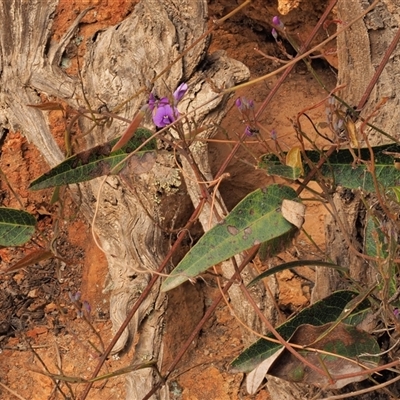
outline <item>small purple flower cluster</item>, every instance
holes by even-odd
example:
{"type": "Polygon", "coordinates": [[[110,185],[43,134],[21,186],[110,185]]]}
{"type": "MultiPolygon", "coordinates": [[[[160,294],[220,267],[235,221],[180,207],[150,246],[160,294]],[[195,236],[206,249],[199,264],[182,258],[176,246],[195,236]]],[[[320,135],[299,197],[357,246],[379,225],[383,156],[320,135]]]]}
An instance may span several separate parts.
{"type": "Polygon", "coordinates": [[[245,113],[249,110],[253,110],[254,108],[254,101],[250,99],[251,100],[249,100],[242,96],[243,97],[238,97],[235,102],[236,106],[237,106],[241,113],[245,113]]]}
{"type": "Polygon", "coordinates": [[[250,121],[254,121],[255,117],[254,116],[254,101],[250,99],[250,100],[242,96],[243,97],[238,97],[235,102],[235,103],[243,117],[244,117],[247,123],[248,123],[245,129],[245,135],[251,137],[257,134],[258,130],[252,127],[252,122],[250,121]]]}
{"type": "Polygon", "coordinates": [[[176,106],[181,99],[182,99],[188,88],[187,83],[182,83],[175,91],[173,94],[173,105],[170,104],[168,98],[164,97],[159,100],[157,100],[153,93],[150,94],[148,104],[149,109],[152,111],[154,124],[159,128],[162,128],[169,125],[175,121],[179,118],[180,114],[176,106]]]}
{"type": "Polygon", "coordinates": [[[83,302],[79,301],[81,300],[81,292],[75,292],[77,293],[68,292],[69,297],[72,303],[73,303],[77,310],[77,316],[78,318],[82,318],[84,314],[89,318],[90,316],[91,311],[91,307],[88,301],[84,300],[83,302]]]}
{"type": "Polygon", "coordinates": [[[77,291],[79,292],[74,293],[70,292],[68,292],[68,295],[71,301],[72,302],[74,303],[79,302],[79,301],[81,297],[81,292],[77,291]]]}

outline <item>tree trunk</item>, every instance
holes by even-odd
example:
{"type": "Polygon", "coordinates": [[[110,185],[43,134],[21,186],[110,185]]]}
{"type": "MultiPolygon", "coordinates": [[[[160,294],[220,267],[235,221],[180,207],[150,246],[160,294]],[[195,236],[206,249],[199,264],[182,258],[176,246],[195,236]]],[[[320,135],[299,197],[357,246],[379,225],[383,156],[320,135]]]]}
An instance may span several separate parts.
{"type": "MultiPolygon", "coordinates": [[[[400,16],[398,3],[391,0],[382,0],[377,7],[364,18],[340,35],[337,40],[339,68],[338,85],[347,85],[339,94],[349,105],[355,106],[359,103],[386,51],[400,27],[400,16]]],[[[385,278],[374,264],[367,261],[356,252],[365,253],[366,241],[365,227],[372,215],[383,224],[391,225],[387,232],[399,232],[398,221],[387,221],[387,217],[377,211],[380,207],[375,195],[367,195],[361,192],[338,188],[333,197],[333,202],[337,212],[335,218],[328,216],[326,222],[326,234],[327,256],[338,265],[349,268],[351,278],[366,290],[385,278]]],[[[397,88],[399,87],[400,65],[398,61],[400,54],[400,47],[397,45],[361,112],[360,116],[390,135],[396,140],[400,139],[400,125],[397,88]],[[383,98],[387,99],[386,103],[377,109],[383,98]]],[[[349,284],[342,281],[337,273],[323,267],[317,268],[316,283],[311,300],[316,301],[339,289],[347,288],[349,284]]],[[[338,0],[338,18],[343,21],[348,21],[361,14],[369,4],[361,0],[338,0]]],[[[367,127],[366,132],[371,147],[394,141],[375,130],[367,127]]],[[[393,398],[385,393],[372,392],[357,396],[360,400],[373,398],[386,399],[393,398]]],[[[357,390],[365,387],[354,384],[347,390],[357,390]]],[[[358,135],[362,148],[367,145],[358,135]]],[[[357,122],[357,128],[360,133],[361,122],[357,122]]],[[[371,330],[375,326],[372,321],[371,330]]]]}
{"type": "MultiPolygon", "coordinates": [[[[366,17],[355,24],[338,37],[339,85],[346,85],[339,95],[351,106],[357,106],[363,95],[373,75],[400,26],[400,13],[397,0],[383,0],[366,17]]],[[[377,114],[369,121],[390,135],[399,139],[400,119],[393,117],[398,115],[398,99],[397,88],[400,82],[399,72],[400,68],[398,60],[400,49],[398,44],[386,65],[366,104],[361,113],[362,117],[366,118],[370,116],[378,104],[386,97],[387,101],[377,114]]],[[[339,0],[338,5],[338,16],[340,20],[348,21],[362,13],[368,7],[369,3],[361,0],[339,0]]],[[[369,138],[374,146],[389,141],[380,133],[369,129],[369,138]]]]}
{"type": "MultiPolygon", "coordinates": [[[[338,36],[339,85],[346,85],[339,95],[349,104],[355,106],[359,103],[365,91],[393,38],[400,26],[400,15],[399,10],[394,1],[384,0],[362,20],[355,24],[343,34],[338,36]]],[[[339,190],[333,198],[338,212],[338,216],[346,228],[346,233],[333,218],[329,217],[326,226],[327,249],[328,255],[335,262],[345,267],[350,267],[351,277],[367,286],[375,282],[374,272],[369,265],[350,249],[344,235],[350,240],[356,249],[362,252],[364,235],[362,230],[365,225],[365,208],[362,204],[360,193],[354,193],[344,190],[339,190]]],[[[395,89],[399,86],[400,65],[397,61],[400,54],[400,48],[398,44],[361,112],[361,117],[369,118],[383,98],[387,98],[386,102],[369,121],[399,141],[400,119],[392,116],[398,116],[398,97],[395,89]]],[[[316,286],[313,296],[314,302],[341,286],[337,274],[325,268],[317,268],[316,286]]],[[[363,1],[340,0],[338,4],[338,16],[340,20],[347,21],[355,16],[360,15],[367,6],[363,1]]],[[[392,141],[375,130],[369,128],[365,131],[372,146],[392,141]]],[[[357,122],[358,130],[362,122],[357,122]]],[[[361,140],[361,147],[366,145],[361,140]]]]}
{"type": "MultiPolygon", "coordinates": [[[[142,0],[124,21],[92,37],[83,63],[82,86],[77,78],[66,75],[61,68],[61,57],[77,30],[80,21],[89,10],[80,14],[59,43],[51,42],[51,27],[58,0],[42,2],[26,2],[11,0],[0,3],[0,18],[3,23],[0,30],[1,50],[0,66],[1,102],[0,121],[3,127],[21,131],[41,152],[51,168],[65,158],[51,135],[46,117],[43,112],[26,105],[40,103],[39,93],[61,99],[77,111],[81,105],[86,108],[85,98],[94,111],[105,102],[110,110],[129,99],[119,114],[130,119],[146,101],[146,95],[139,91],[173,61],[206,30],[207,8],[205,0],[194,1],[182,0],[177,8],[172,0],[142,0]]],[[[82,197],[82,210],[90,222],[96,209],[94,230],[107,257],[109,267],[111,298],[111,317],[114,328],[118,329],[131,306],[146,286],[150,277],[149,271],[156,269],[166,253],[167,245],[162,231],[154,221],[169,227],[176,213],[182,221],[189,208],[188,198],[183,179],[171,155],[161,151],[153,168],[146,173],[127,176],[122,181],[115,176],[109,177],[99,191],[101,178],[79,185],[82,197]],[[162,220],[167,209],[170,220],[162,220]]],[[[154,90],[160,97],[168,95],[182,81],[190,82],[189,107],[197,108],[203,99],[217,96],[213,89],[234,85],[250,77],[247,68],[219,53],[211,57],[206,54],[208,40],[202,40],[184,57],[169,68],[167,73],[154,83],[154,90]],[[208,56],[207,68],[203,70],[198,65],[208,56]]],[[[123,351],[129,338],[135,335],[139,328],[143,332],[135,349],[136,361],[158,359],[160,366],[162,318],[167,302],[166,296],[160,293],[158,283],[136,314],[131,325],[114,347],[114,352],[123,351]]],[[[98,126],[94,128],[89,120],[83,118],[79,125],[83,132],[93,129],[87,141],[88,148],[123,133],[124,124],[114,120],[110,127],[98,126]]],[[[152,388],[154,376],[150,368],[129,374],[127,399],[140,399],[152,388]]],[[[195,114],[195,123],[219,123],[223,115],[226,98],[220,97],[207,106],[205,111],[195,114]]],[[[205,156],[200,167],[208,170],[208,160],[205,156]]],[[[167,398],[167,387],[158,397],[167,398]]]]}

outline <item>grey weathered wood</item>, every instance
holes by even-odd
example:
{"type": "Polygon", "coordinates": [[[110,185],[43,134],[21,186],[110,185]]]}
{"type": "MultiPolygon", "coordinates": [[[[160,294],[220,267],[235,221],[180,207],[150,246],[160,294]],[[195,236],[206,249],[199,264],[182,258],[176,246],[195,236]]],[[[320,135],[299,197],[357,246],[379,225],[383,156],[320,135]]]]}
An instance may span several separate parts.
{"type": "MultiPolygon", "coordinates": [[[[382,0],[373,11],[342,34],[337,38],[339,70],[338,83],[347,86],[339,92],[345,101],[352,106],[357,106],[384,54],[400,26],[400,13],[397,0],[382,0]]],[[[400,49],[398,45],[384,69],[365,106],[361,113],[361,117],[369,117],[376,107],[385,96],[388,101],[370,121],[389,134],[395,137],[399,137],[400,124],[399,113],[397,88],[400,83],[400,65],[397,60],[400,55],[400,49]]],[[[361,0],[339,0],[338,5],[338,17],[342,20],[346,21],[362,13],[369,4],[361,0]]],[[[387,138],[375,131],[368,129],[370,139],[375,145],[387,142],[387,138]]]]}
{"type": "MultiPolygon", "coordinates": [[[[115,177],[108,178],[99,191],[101,179],[80,185],[83,201],[81,209],[90,221],[96,209],[94,228],[100,244],[106,254],[109,266],[109,289],[111,293],[111,317],[115,330],[119,327],[130,308],[147,284],[151,272],[158,266],[166,252],[168,243],[163,240],[162,231],[154,222],[164,223],[166,227],[172,221],[162,221],[163,211],[175,207],[171,215],[184,213],[189,200],[185,187],[171,155],[160,152],[155,167],[145,173],[126,175],[123,181],[115,177]]],[[[79,24],[79,17],[59,43],[49,42],[53,14],[58,1],[26,2],[12,0],[0,3],[0,50],[1,124],[8,129],[19,130],[38,147],[50,167],[62,161],[63,156],[51,135],[45,114],[26,105],[40,102],[39,92],[64,99],[72,108],[87,107],[78,79],[66,75],[60,67],[61,56],[79,24]]],[[[93,110],[106,102],[109,109],[113,109],[144,87],[205,31],[207,15],[206,1],[181,0],[178,4],[171,0],[142,0],[124,21],[98,34],[88,46],[82,73],[85,95],[93,110]]],[[[217,95],[212,87],[226,87],[249,77],[245,67],[222,55],[218,55],[210,59],[206,70],[199,70],[199,63],[206,56],[207,40],[203,40],[181,60],[174,64],[163,77],[155,83],[154,90],[160,96],[168,95],[183,79],[197,83],[190,99],[191,107],[197,107],[204,98],[217,95]],[[205,84],[206,77],[212,84],[205,84]]],[[[136,361],[158,359],[161,349],[161,321],[167,302],[166,296],[160,293],[158,283],[140,308],[130,326],[130,333],[126,331],[114,348],[115,352],[123,351],[130,335],[135,335],[139,328],[143,333],[136,348],[136,361]]],[[[127,398],[140,400],[153,386],[152,370],[142,370],[128,375],[127,398]]],[[[219,97],[194,119],[197,123],[219,123],[224,112],[225,98],[219,97]]],[[[96,127],[87,140],[87,146],[102,142],[121,133],[126,125],[115,120],[110,127],[96,127]]],[[[142,93],[128,101],[120,111],[121,116],[131,119],[146,100],[147,94],[142,93]]],[[[80,123],[83,131],[92,128],[90,122],[82,119],[80,123]]],[[[166,398],[168,394],[165,388],[158,397],[166,398]]],[[[202,162],[208,163],[206,156],[202,162]]]]}

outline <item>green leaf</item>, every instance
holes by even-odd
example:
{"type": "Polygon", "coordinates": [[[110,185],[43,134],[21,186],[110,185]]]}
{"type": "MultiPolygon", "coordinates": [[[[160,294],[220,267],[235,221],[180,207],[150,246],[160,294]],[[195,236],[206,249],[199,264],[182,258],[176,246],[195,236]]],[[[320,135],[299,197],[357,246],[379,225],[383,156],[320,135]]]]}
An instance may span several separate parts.
{"type": "MultiPolygon", "coordinates": [[[[29,187],[32,190],[38,190],[56,186],[59,186],[87,181],[97,177],[109,174],[111,172],[116,173],[120,171],[112,171],[119,163],[125,159],[127,155],[133,152],[153,134],[150,130],[143,128],[138,128],[135,133],[134,137],[130,139],[128,143],[119,150],[111,152],[112,147],[118,142],[119,138],[113,140],[101,145],[92,148],[77,154],[67,159],[31,183],[29,187]]],[[[156,143],[154,139],[145,144],[137,154],[141,155],[156,148],[156,143]]]]}
{"type": "Polygon", "coordinates": [[[357,311],[354,311],[348,316],[342,320],[342,323],[353,326],[356,326],[362,323],[371,313],[371,309],[369,307],[363,308],[364,307],[359,307],[358,306],[357,311]]]}
{"type": "MultiPolygon", "coordinates": [[[[322,300],[317,302],[301,311],[295,316],[275,329],[285,340],[289,339],[298,327],[304,324],[309,324],[315,326],[320,326],[336,320],[341,314],[349,302],[355,298],[358,294],[351,291],[338,291],[322,300]]],[[[272,355],[283,346],[280,344],[271,342],[264,339],[260,339],[242,352],[231,364],[232,370],[236,372],[250,372],[262,362],[272,355]]],[[[365,301],[353,311],[356,313],[361,310],[369,307],[369,302],[365,301]]],[[[275,338],[272,334],[268,334],[267,337],[275,338]]]]}
{"type": "Polygon", "coordinates": [[[303,172],[302,168],[295,166],[283,165],[277,157],[271,153],[271,154],[264,155],[259,164],[258,167],[266,171],[268,175],[279,176],[288,179],[295,180],[302,176],[303,172]]]}
{"type": "Polygon", "coordinates": [[[316,266],[327,267],[335,269],[346,275],[348,274],[348,268],[341,267],[335,264],[318,260],[295,260],[297,261],[288,262],[269,269],[265,271],[252,280],[247,286],[250,287],[252,286],[261,280],[276,273],[280,272],[287,269],[304,266],[316,266]]]}
{"type": "Polygon", "coordinates": [[[392,189],[395,195],[396,199],[397,202],[400,203],[400,186],[396,186],[398,187],[392,187],[392,189]]]}
{"type": "MultiPolygon", "coordinates": [[[[354,189],[360,188],[369,192],[375,192],[375,188],[372,175],[369,170],[370,153],[368,148],[361,148],[360,153],[361,160],[367,161],[367,164],[361,163],[354,166],[354,157],[348,149],[343,149],[333,153],[322,166],[320,170],[323,176],[332,179],[335,185],[339,185],[347,188],[354,189]]],[[[398,187],[400,184],[400,171],[396,168],[394,159],[389,153],[400,154],[400,145],[386,145],[373,148],[375,163],[375,174],[381,190],[398,187]]],[[[272,163],[277,163],[279,159],[269,154],[262,158],[259,164],[259,168],[264,169],[271,175],[276,175],[291,179],[297,179],[297,173],[293,170],[290,174],[286,171],[280,173],[278,166],[274,167],[272,163]]],[[[316,165],[321,157],[321,153],[317,151],[306,151],[307,157],[316,165]]],[[[310,172],[310,168],[305,164],[305,176],[310,172]]],[[[354,153],[358,155],[358,149],[353,149],[354,153]]]]}
{"type": "Polygon", "coordinates": [[[283,217],[279,209],[284,199],[292,200],[296,198],[296,192],[290,187],[279,185],[272,185],[266,188],[256,190],[243,199],[230,213],[227,218],[207,232],[187,254],[164,282],[161,289],[163,291],[171,290],[187,280],[195,277],[212,266],[256,245],[282,235],[291,230],[293,226],[283,217]]]}
{"type": "MultiPolygon", "coordinates": [[[[374,215],[368,214],[366,217],[366,224],[364,232],[364,251],[368,256],[386,258],[388,255],[388,244],[386,239],[381,229],[379,221],[374,215]]],[[[380,220],[383,221],[383,219],[380,220]]]]}
{"type": "Polygon", "coordinates": [[[312,343],[310,347],[321,350],[321,354],[314,351],[300,350],[301,355],[311,364],[319,366],[323,365],[323,369],[329,372],[329,376],[319,374],[312,370],[286,349],[282,352],[269,369],[268,374],[290,381],[310,384],[327,389],[339,389],[352,382],[357,382],[367,378],[369,374],[353,376],[353,374],[365,371],[364,366],[375,368],[379,362],[379,356],[361,356],[366,353],[373,354],[380,353],[379,345],[369,333],[359,330],[352,326],[340,324],[326,336],[323,332],[331,330],[331,324],[316,327],[307,323],[298,328],[290,339],[290,343],[305,346],[312,343]],[[340,375],[342,379],[337,379],[340,375]],[[316,341],[321,336],[320,340],[316,341]]]}
{"type": "Polygon", "coordinates": [[[0,207],[0,246],[18,246],[23,244],[30,240],[35,231],[36,223],[36,219],[30,213],[20,210],[0,207]]]}

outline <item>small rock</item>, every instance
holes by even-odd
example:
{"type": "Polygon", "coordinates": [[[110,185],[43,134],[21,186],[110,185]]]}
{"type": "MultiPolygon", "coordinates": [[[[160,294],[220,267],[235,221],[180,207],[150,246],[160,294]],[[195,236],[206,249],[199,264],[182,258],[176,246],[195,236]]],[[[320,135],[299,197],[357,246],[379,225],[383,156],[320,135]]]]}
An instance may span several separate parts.
{"type": "Polygon", "coordinates": [[[58,309],[57,305],[54,303],[50,303],[46,305],[44,310],[46,314],[49,313],[50,313],[58,309]]]}
{"type": "Polygon", "coordinates": [[[33,289],[30,291],[29,292],[27,296],[31,298],[35,298],[38,297],[37,289],[33,289]]]}
{"type": "Polygon", "coordinates": [[[22,272],[20,272],[18,273],[13,276],[13,280],[19,285],[21,284],[25,277],[25,274],[22,272]]]}

